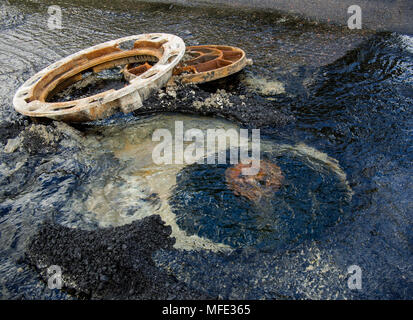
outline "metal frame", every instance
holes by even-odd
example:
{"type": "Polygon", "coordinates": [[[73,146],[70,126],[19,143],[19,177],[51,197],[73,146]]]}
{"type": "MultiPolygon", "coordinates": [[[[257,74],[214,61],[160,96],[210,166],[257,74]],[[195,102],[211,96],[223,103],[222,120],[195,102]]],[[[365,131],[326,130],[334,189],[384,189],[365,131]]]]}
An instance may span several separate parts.
{"type": "Polygon", "coordinates": [[[155,90],[165,85],[172,75],[173,68],[183,59],[185,51],[185,45],[182,39],[174,35],[158,33],[130,36],[106,42],[75,53],[47,67],[26,81],[17,91],[13,100],[14,107],[18,112],[31,117],[44,117],[71,122],[79,122],[95,120],[107,117],[119,111],[126,113],[130,112],[142,106],[142,102],[155,90]],[[64,102],[45,102],[48,96],[82,79],[82,72],[89,71],[96,73],[103,70],[117,66],[146,61],[148,58],[157,60],[154,66],[139,75],[128,80],[129,85],[117,90],[112,89],[86,98],[64,102]],[[129,46],[129,49],[122,49],[123,46],[129,46]]]}
{"type": "MultiPolygon", "coordinates": [[[[203,83],[223,78],[238,72],[248,65],[252,65],[252,60],[246,58],[245,52],[241,49],[236,47],[219,45],[202,45],[200,46],[191,46],[187,47],[184,59],[173,71],[174,79],[178,80],[185,84],[191,83],[196,84],[203,83]]],[[[129,63],[124,70],[125,79],[132,79],[140,74],[144,70],[151,66],[134,67],[129,63]]]]}

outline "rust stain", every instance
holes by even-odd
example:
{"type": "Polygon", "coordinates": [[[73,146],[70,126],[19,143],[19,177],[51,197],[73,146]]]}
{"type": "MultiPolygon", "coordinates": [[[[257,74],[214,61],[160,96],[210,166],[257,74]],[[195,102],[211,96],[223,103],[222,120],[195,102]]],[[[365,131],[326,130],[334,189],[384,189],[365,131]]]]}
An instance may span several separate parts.
{"type": "Polygon", "coordinates": [[[255,175],[242,175],[242,168],[248,168],[251,166],[251,162],[245,164],[241,163],[229,168],[225,172],[226,182],[229,189],[233,191],[237,195],[242,196],[252,201],[256,202],[265,197],[270,197],[281,188],[284,178],[281,169],[277,164],[264,160],[260,160],[260,171],[255,175]]]}
{"type": "MultiPolygon", "coordinates": [[[[190,46],[186,48],[186,52],[184,57],[178,66],[173,69],[173,79],[177,79],[184,83],[189,83],[196,84],[203,83],[223,78],[240,71],[248,65],[252,65],[252,60],[246,58],[245,52],[241,49],[236,47],[219,45],[204,45],[200,46],[190,46]]],[[[137,67],[129,63],[124,70],[125,78],[132,78],[139,75],[140,69],[143,65],[143,64],[137,67]]]]}

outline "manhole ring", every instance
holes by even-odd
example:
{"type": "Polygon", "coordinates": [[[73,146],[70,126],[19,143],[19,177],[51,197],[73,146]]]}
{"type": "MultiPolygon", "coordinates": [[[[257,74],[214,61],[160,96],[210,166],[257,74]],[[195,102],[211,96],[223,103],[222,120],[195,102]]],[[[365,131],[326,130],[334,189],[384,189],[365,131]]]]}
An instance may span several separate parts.
{"type": "Polygon", "coordinates": [[[182,39],[174,35],[159,33],[135,35],[110,41],[82,50],[48,66],[26,81],[17,91],[13,100],[14,108],[20,113],[32,117],[43,117],[72,122],[82,122],[105,118],[119,111],[126,113],[130,112],[142,106],[142,101],[148,97],[151,92],[165,85],[172,75],[173,68],[181,61],[185,52],[185,45],[182,39]],[[153,58],[158,61],[148,70],[128,81],[129,85],[117,90],[113,89],[81,99],[62,102],[46,102],[47,97],[53,90],[62,89],[73,83],[82,79],[82,72],[89,71],[96,73],[111,68],[137,62],[141,62],[149,57],[153,58]]]}
{"type": "MultiPolygon", "coordinates": [[[[240,71],[248,65],[252,65],[252,60],[247,58],[245,52],[241,49],[236,47],[220,45],[203,45],[199,46],[190,46],[186,48],[186,52],[184,57],[179,64],[173,71],[174,78],[179,80],[183,83],[189,83],[196,84],[203,83],[223,78],[236,73],[240,71]]],[[[125,68],[124,73],[126,79],[131,79],[140,75],[142,71],[147,71],[150,66],[144,65],[136,67],[129,63],[125,68]]]]}

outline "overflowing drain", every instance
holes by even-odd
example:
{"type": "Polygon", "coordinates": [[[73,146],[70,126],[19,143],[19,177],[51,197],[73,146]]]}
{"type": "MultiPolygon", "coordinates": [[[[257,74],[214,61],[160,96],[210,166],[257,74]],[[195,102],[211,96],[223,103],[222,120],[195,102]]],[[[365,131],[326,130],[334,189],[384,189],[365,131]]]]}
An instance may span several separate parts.
{"type": "MultiPolygon", "coordinates": [[[[154,143],[151,139],[154,129],[161,126],[158,120],[138,123],[136,128],[111,130],[119,137],[94,137],[92,143],[105,151],[97,151],[95,156],[105,158],[108,152],[119,165],[98,177],[84,182],[79,192],[83,194],[73,199],[59,218],[70,226],[87,223],[90,229],[112,226],[121,227],[157,213],[171,229],[171,236],[176,239],[175,248],[188,250],[201,249],[221,251],[250,246],[262,248],[288,248],[309,239],[317,239],[346,216],[352,194],[345,175],[335,159],[304,145],[284,145],[262,141],[260,169],[256,175],[246,177],[241,171],[250,164],[179,164],[167,167],[154,164],[152,154],[154,143]],[[76,218],[81,211],[82,219],[76,218]]],[[[169,82],[202,83],[222,78],[235,73],[252,63],[243,50],[235,47],[210,45],[185,48],[184,42],[177,36],[165,34],[147,34],[110,41],[79,52],[49,66],[24,83],[13,98],[14,107],[20,113],[33,117],[43,117],[72,122],[80,122],[101,119],[120,111],[126,113],[138,109],[151,94],[169,82]]],[[[207,120],[202,129],[208,130],[210,126],[231,127],[228,123],[220,124],[207,120]]],[[[167,127],[172,128],[172,119],[166,119],[167,127]]],[[[228,160],[230,151],[225,148],[215,155],[226,151],[228,160]]]]}
{"type": "Polygon", "coordinates": [[[225,244],[234,248],[248,246],[285,248],[299,243],[307,239],[316,239],[322,235],[327,228],[339,222],[347,212],[351,199],[351,191],[341,169],[335,161],[324,154],[303,145],[293,146],[274,145],[270,151],[263,152],[261,163],[263,167],[257,175],[245,178],[238,175],[240,167],[227,164],[212,165],[204,164],[193,164],[182,169],[177,176],[177,183],[170,198],[170,205],[176,216],[178,226],[188,233],[207,238],[215,242],[225,244]]]}
{"type": "MultiPolygon", "coordinates": [[[[322,235],[327,228],[346,216],[346,211],[352,195],[344,172],[336,161],[325,154],[303,144],[296,145],[278,144],[273,141],[261,140],[261,151],[260,170],[256,176],[244,176],[239,174],[246,164],[225,165],[215,164],[155,164],[152,155],[154,149],[160,142],[152,140],[153,133],[160,127],[166,129],[175,135],[176,121],[183,121],[184,131],[191,128],[197,128],[203,132],[206,146],[208,130],[239,130],[236,125],[227,121],[205,117],[176,114],[159,114],[136,119],[132,122],[110,126],[93,126],[88,128],[81,142],[85,151],[77,161],[94,164],[93,175],[80,178],[73,193],[60,209],[56,218],[58,223],[68,227],[92,230],[104,227],[119,227],[157,213],[171,229],[172,235],[176,240],[175,249],[220,251],[243,246],[264,246],[280,247],[322,235]]],[[[226,145],[218,144],[218,154],[225,153],[226,145]]],[[[177,148],[173,140],[170,152],[177,148]]],[[[249,143],[239,140],[239,146],[249,143]]],[[[184,147],[190,146],[191,142],[185,142],[184,147]]]]}
{"type": "Polygon", "coordinates": [[[238,128],[234,123],[223,120],[206,117],[159,113],[160,114],[143,117],[135,119],[133,123],[122,124],[113,126],[92,127],[87,130],[87,134],[83,143],[87,152],[83,161],[91,161],[97,166],[95,174],[89,178],[80,181],[78,187],[71,198],[59,212],[58,222],[65,226],[90,230],[107,227],[117,227],[126,225],[154,214],[159,215],[166,224],[171,227],[172,232],[171,236],[176,239],[175,248],[190,250],[204,249],[214,251],[229,249],[224,245],[193,235],[189,235],[176,225],[176,216],[172,211],[168,202],[172,189],[176,183],[176,174],[184,168],[186,164],[154,164],[152,156],[153,149],[160,143],[152,140],[153,132],[162,127],[174,133],[176,120],[183,121],[185,129],[198,128],[206,134],[207,130],[218,129],[228,130],[238,128]]]}

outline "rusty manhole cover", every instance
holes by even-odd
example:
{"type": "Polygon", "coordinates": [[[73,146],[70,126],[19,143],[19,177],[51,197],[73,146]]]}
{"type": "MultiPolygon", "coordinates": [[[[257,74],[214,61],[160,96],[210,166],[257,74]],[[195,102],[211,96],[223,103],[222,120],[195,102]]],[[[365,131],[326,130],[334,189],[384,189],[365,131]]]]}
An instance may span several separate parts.
{"type": "MultiPolygon", "coordinates": [[[[241,49],[236,47],[219,45],[204,45],[200,46],[191,46],[187,47],[185,55],[183,59],[178,66],[174,69],[173,74],[175,79],[179,79],[183,83],[203,83],[223,78],[238,72],[248,65],[252,65],[252,60],[246,58],[245,52],[241,49]]],[[[125,79],[133,79],[151,68],[150,64],[147,63],[143,64],[128,64],[124,71],[125,79]]]]}
{"type": "Polygon", "coordinates": [[[106,42],[81,51],[67,57],[47,67],[26,81],[17,91],[13,100],[14,107],[18,112],[31,117],[46,117],[58,120],[76,122],[89,121],[107,117],[119,111],[127,113],[139,108],[152,91],[165,85],[172,75],[173,68],[181,61],[185,52],[185,44],[181,38],[171,34],[154,33],[126,37],[106,42]],[[150,68],[128,80],[128,84],[119,90],[111,89],[82,99],[60,102],[47,102],[48,97],[82,79],[82,74],[86,72],[97,73],[117,66],[139,64],[153,62],[150,68]]]}
{"type": "Polygon", "coordinates": [[[282,172],[279,166],[272,162],[261,160],[259,172],[255,175],[242,175],[242,169],[251,167],[251,161],[247,163],[240,163],[233,167],[228,168],[225,172],[226,180],[229,189],[233,190],[234,194],[243,196],[252,201],[258,201],[264,197],[269,197],[279,190],[284,179],[282,172]]]}

